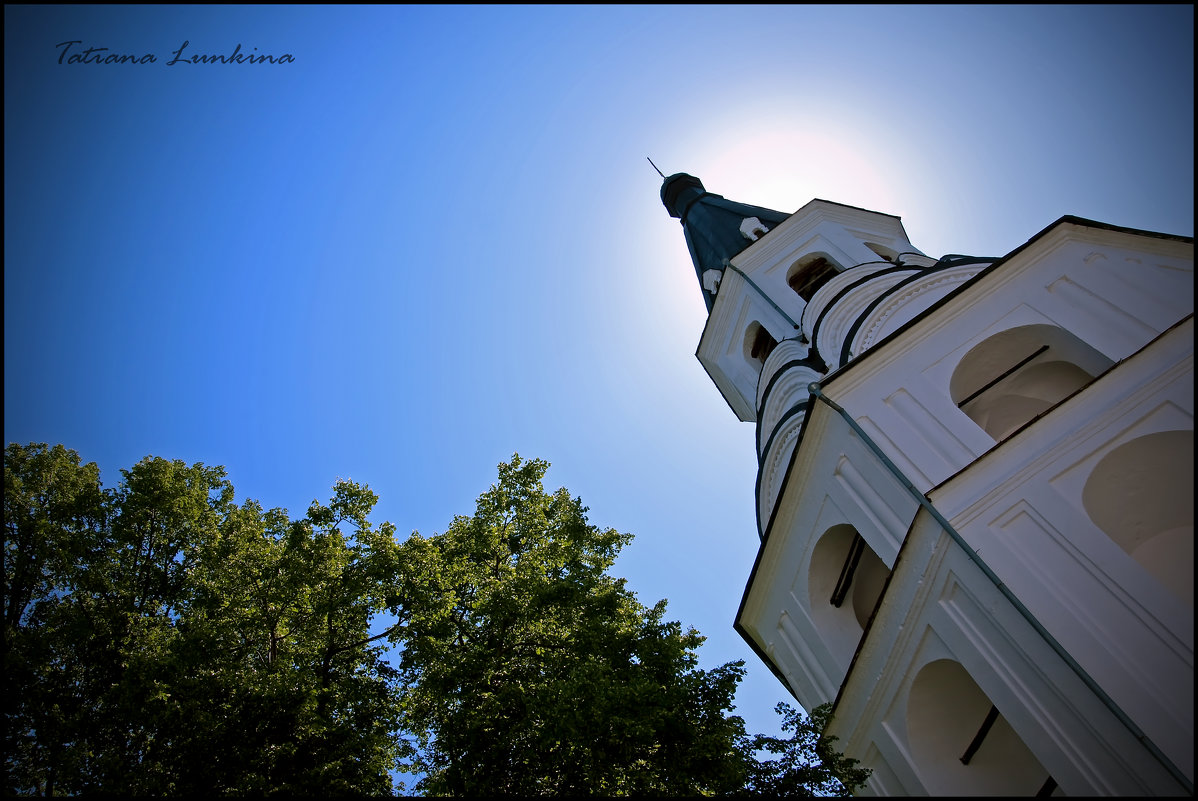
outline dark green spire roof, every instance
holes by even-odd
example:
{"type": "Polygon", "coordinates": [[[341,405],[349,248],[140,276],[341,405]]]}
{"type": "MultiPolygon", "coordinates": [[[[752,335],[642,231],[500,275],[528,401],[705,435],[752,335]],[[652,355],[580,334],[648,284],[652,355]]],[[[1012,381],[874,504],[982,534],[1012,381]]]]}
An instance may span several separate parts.
{"type": "Polygon", "coordinates": [[[718,270],[721,275],[733,257],[748,247],[753,241],[743,233],[741,227],[746,219],[755,217],[771,230],[791,215],[769,209],[730,201],[719,195],[707,192],[698,178],[680,172],[665,178],[661,188],[661,198],[670,215],[680,220],[708,311],[712,309],[715,295],[703,286],[703,274],[709,270],[718,270]]]}

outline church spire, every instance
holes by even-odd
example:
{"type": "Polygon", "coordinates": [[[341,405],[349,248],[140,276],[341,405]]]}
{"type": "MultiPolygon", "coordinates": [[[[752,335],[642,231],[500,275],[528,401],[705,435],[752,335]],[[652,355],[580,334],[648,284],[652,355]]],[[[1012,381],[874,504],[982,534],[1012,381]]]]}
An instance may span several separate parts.
{"type": "Polygon", "coordinates": [[[791,215],[769,209],[730,201],[719,195],[707,192],[699,178],[679,172],[666,178],[661,186],[661,199],[670,215],[680,220],[702,290],[707,309],[711,311],[720,280],[731,259],[791,215]]]}

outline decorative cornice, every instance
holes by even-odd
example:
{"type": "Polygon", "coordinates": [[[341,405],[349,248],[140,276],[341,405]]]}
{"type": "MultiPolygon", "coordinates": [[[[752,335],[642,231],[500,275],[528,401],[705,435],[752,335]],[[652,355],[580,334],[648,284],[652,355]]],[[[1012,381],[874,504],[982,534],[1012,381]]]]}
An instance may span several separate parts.
{"type": "Polygon", "coordinates": [[[792,365],[805,362],[809,358],[810,348],[805,344],[800,342],[796,339],[784,339],[778,343],[771,354],[765,360],[757,388],[756,399],[757,409],[761,409],[769,389],[780,374],[792,365]]]}
{"type": "MultiPolygon", "coordinates": [[[[845,337],[839,357],[839,365],[843,366],[852,358],[870,348],[880,340],[880,332],[891,319],[916,298],[939,290],[950,291],[954,287],[971,279],[987,266],[990,262],[981,262],[921,273],[893,287],[873,300],[859,315],[845,337]]],[[[928,296],[928,305],[936,299],[928,296]]],[[[913,316],[923,309],[916,309],[913,316]]]]}
{"type": "Polygon", "coordinates": [[[788,365],[785,371],[779,373],[776,381],[772,383],[772,389],[765,397],[758,413],[758,434],[757,441],[759,458],[768,450],[768,442],[774,435],[778,426],[790,414],[792,409],[806,403],[809,394],[808,386],[822,377],[822,373],[816,370],[808,363],[796,362],[788,365]]]}
{"type": "Polygon", "coordinates": [[[777,424],[767,444],[760,461],[755,491],[757,502],[757,518],[759,537],[764,541],[766,533],[765,526],[772,517],[777,495],[782,485],[781,479],[774,481],[780,469],[788,469],[794,449],[786,446],[798,440],[811,400],[805,400],[789,410],[777,424]]]}
{"type": "Polygon", "coordinates": [[[844,289],[833,302],[826,307],[816,323],[813,335],[821,352],[826,353],[835,366],[840,366],[836,360],[842,351],[842,347],[860,314],[872,305],[875,300],[895,285],[914,275],[910,270],[896,269],[876,273],[844,289]]]}
{"type": "Polygon", "coordinates": [[[809,342],[814,343],[817,324],[825,309],[837,301],[840,295],[854,284],[876,273],[899,269],[885,262],[866,264],[843,271],[826,282],[812,297],[804,309],[800,322],[802,332],[809,342]]]}

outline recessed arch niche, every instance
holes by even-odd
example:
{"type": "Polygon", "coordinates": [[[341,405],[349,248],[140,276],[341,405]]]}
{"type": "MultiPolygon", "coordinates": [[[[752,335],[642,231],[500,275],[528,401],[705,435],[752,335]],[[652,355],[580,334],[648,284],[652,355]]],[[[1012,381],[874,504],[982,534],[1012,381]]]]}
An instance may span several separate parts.
{"type": "Polygon", "coordinates": [[[1189,606],[1194,601],[1194,434],[1192,430],[1171,430],[1144,435],[1118,446],[1103,457],[1090,473],[1082,492],[1083,505],[1091,520],[1150,574],[1189,606]]]}
{"type": "Polygon", "coordinates": [[[827,647],[843,670],[847,670],[869,619],[880,596],[890,570],[851,524],[839,524],[826,530],[814,547],[808,569],[808,588],[811,617],[827,647]]]}
{"type": "Polygon", "coordinates": [[[912,683],[907,702],[907,726],[910,749],[922,780],[931,795],[992,795],[1033,796],[1044,790],[1053,791],[1048,772],[961,664],[952,659],[938,659],[923,666],[912,683]]]}
{"type": "Polygon", "coordinates": [[[994,334],[968,351],[958,364],[950,380],[950,392],[953,402],[997,442],[1084,386],[1112,365],[1112,361],[1068,331],[1054,325],[1036,324],[1013,328],[994,334]]]}

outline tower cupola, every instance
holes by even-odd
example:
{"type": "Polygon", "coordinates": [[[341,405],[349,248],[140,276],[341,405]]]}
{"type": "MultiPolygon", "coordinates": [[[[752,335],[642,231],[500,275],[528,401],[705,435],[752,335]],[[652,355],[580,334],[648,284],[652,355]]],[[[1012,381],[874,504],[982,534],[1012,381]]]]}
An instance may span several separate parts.
{"type": "Polygon", "coordinates": [[[707,192],[699,178],[679,172],[666,178],[661,186],[661,199],[670,215],[680,220],[702,290],[707,310],[711,311],[725,269],[733,258],[790,216],[771,209],[730,201],[719,195],[707,192]]]}

